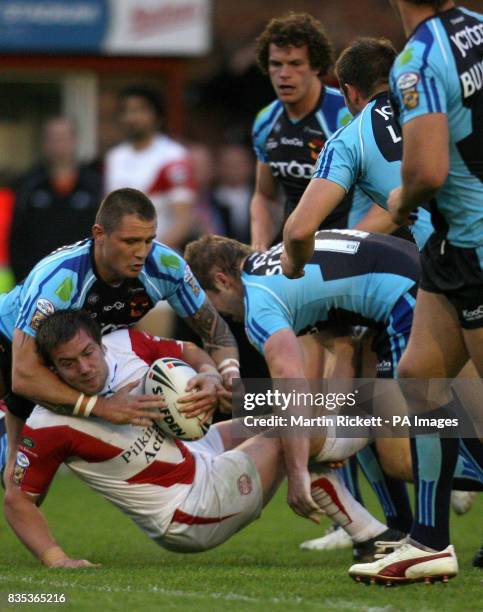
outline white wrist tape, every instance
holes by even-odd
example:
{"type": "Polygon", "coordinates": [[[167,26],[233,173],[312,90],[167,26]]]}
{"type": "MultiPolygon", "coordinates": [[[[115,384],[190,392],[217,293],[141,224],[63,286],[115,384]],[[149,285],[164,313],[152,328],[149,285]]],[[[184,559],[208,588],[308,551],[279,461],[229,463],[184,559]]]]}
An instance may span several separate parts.
{"type": "Polygon", "coordinates": [[[240,365],[239,361],[237,359],[233,358],[226,358],[217,366],[219,371],[222,371],[225,367],[230,366],[236,367],[239,369],[240,365]]]}
{"type": "Polygon", "coordinates": [[[238,367],[234,366],[228,366],[221,370],[220,369],[220,373],[223,377],[226,373],[231,372],[235,372],[239,374],[240,374],[240,371],[238,367]]]}
{"type": "Polygon", "coordinates": [[[95,395],[91,397],[90,397],[89,401],[88,401],[83,415],[85,418],[89,417],[97,401],[98,397],[99,396],[95,395]]]}
{"type": "Polygon", "coordinates": [[[78,398],[74,407],[73,413],[73,416],[77,416],[81,407],[83,400],[85,396],[84,393],[81,393],[78,398]]]}

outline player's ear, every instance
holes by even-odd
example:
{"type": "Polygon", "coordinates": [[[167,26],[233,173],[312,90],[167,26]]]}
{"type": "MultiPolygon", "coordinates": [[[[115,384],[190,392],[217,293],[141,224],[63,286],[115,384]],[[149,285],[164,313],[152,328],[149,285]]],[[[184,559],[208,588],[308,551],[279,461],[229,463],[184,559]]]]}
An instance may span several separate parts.
{"type": "Polygon", "coordinates": [[[106,233],[103,225],[99,224],[94,224],[92,228],[92,235],[95,241],[99,242],[103,239],[106,233]]]}
{"type": "Polygon", "coordinates": [[[230,279],[229,275],[221,271],[218,270],[213,273],[213,278],[215,286],[218,291],[225,289],[227,289],[231,286],[230,279]]]}

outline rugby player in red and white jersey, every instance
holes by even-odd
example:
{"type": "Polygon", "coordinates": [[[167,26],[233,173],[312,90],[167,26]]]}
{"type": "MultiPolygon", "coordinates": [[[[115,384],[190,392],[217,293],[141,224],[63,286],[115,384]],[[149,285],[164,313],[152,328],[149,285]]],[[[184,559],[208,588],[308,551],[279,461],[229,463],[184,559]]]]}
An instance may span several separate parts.
{"type": "MultiPolygon", "coordinates": [[[[24,545],[47,567],[92,567],[88,560],[70,558],[53,538],[46,520],[38,507],[60,465],[64,462],[78,476],[130,517],[146,535],[167,549],[182,552],[195,552],[215,547],[258,517],[264,504],[268,502],[284,476],[281,444],[277,438],[258,435],[237,445],[228,422],[213,425],[202,440],[185,444],[168,436],[155,424],[148,427],[120,426],[95,418],[79,418],[58,414],[37,405],[23,429],[15,469],[15,486],[9,487],[5,497],[5,515],[10,525],[24,545]]],[[[187,390],[195,387],[200,376],[213,377],[213,398],[215,398],[219,375],[207,354],[195,345],[157,338],[132,329],[119,330],[102,338],[95,322],[81,311],[62,310],[46,318],[36,336],[37,349],[42,357],[67,384],[86,394],[110,394],[122,389],[127,393],[141,392],[142,379],[150,363],[162,356],[181,357],[200,372],[188,382],[187,390]]],[[[313,494],[324,511],[357,541],[379,536],[387,529],[352,498],[335,470],[323,470],[312,482],[313,494]]],[[[316,459],[332,459],[324,448],[334,446],[334,441],[313,439],[311,450],[316,459]]],[[[199,414],[188,409],[191,396],[185,398],[188,413],[199,414]]]]}
{"type": "Polygon", "coordinates": [[[156,92],[144,87],[129,87],[121,92],[120,97],[121,110],[120,120],[126,140],[108,151],[105,160],[105,193],[127,187],[138,189],[148,195],[156,207],[158,219],[158,240],[172,248],[183,249],[192,228],[192,206],[196,195],[192,167],[188,152],[182,145],[158,131],[161,112],[161,105],[156,92]]]}

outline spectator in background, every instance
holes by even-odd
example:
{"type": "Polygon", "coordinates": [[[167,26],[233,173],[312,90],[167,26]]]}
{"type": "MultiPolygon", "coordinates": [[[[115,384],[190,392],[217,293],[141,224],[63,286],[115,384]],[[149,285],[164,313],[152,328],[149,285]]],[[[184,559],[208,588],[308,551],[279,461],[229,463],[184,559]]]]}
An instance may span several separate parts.
{"type": "Polygon", "coordinates": [[[129,187],[137,189],[148,195],[156,207],[158,218],[158,240],[175,249],[182,250],[192,231],[192,212],[195,196],[192,166],[187,150],[177,142],[159,132],[162,109],[160,100],[155,92],[147,88],[133,86],[122,91],[120,95],[120,123],[125,135],[125,141],[114,147],[107,153],[105,161],[105,193],[121,188],[129,187]]]}
{"type": "Polygon", "coordinates": [[[77,137],[74,123],[69,118],[60,116],[49,119],[43,127],[42,140],[43,161],[19,179],[16,188],[14,210],[10,238],[10,256],[11,266],[18,282],[28,274],[35,263],[55,249],[82,239],[90,232],[102,194],[102,180],[96,172],[81,165],[76,158],[77,137]]]}
{"type": "Polygon", "coordinates": [[[216,175],[216,162],[212,151],[210,147],[202,143],[191,143],[188,148],[193,168],[193,173],[197,190],[196,199],[194,205],[194,218],[195,220],[192,233],[194,238],[200,237],[205,234],[217,234],[226,235],[227,220],[226,219],[226,211],[220,209],[214,195],[214,190],[216,175]]]}
{"type": "Polygon", "coordinates": [[[226,235],[243,242],[248,243],[250,239],[250,203],[253,192],[253,159],[250,152],[245,146],[237,144],[229,144],[220,147],[217,157],[217,185],[214,194],[217,206],[223,213],[226,225],[226,235]]]}

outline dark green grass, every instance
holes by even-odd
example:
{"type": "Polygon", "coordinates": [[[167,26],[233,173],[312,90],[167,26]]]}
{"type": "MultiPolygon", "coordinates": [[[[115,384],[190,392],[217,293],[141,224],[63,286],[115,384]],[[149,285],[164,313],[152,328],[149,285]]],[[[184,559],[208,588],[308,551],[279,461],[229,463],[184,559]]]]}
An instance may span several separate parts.
{"type": "MultiPolygon", "coordinates": [[[[262,610],[266,612],[273,610],[366,610],[372,612],[467,610],[475,611],[483,608],[482,572],[471,567],[471,559],[481,542],[481,520],[483,505],[480,499],[468,515],[452,519],[453,539],[458,551],[461,573],[447,585],[438,584],[427,586],[422,584],[390,588],[359,585],[348,578],[347,571],[352,559],[348,550],[326,553],[298,551],[298,545],[303,539],[320,536],[327,522],[320,528],[295,516],[285,504],[285,488],[265,510],[262,518],[218,549],[198,555],[182,555],[165,552],[140,532],[129,520],[72,476],[59,475],[43,508],[56,537],[71,556],[102,563],[102,568],[89,570],[49,570],[42,568],[18,542],[1,517],[0,590],[0,610],[6,609],[6,592],[66,593],[68,605],[14,606],[21,609],[66,609],[102,611],[119,610],[141,611],[162,610],[262,610]]],[[[372,496],[365,487],[363,495],[374,509],[372,496]]]]}

